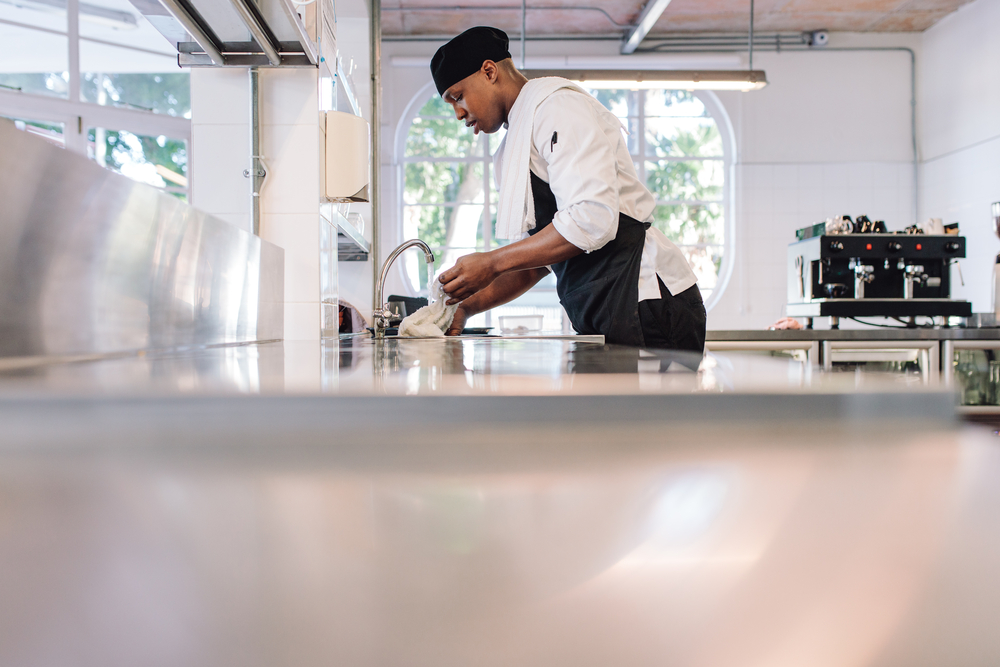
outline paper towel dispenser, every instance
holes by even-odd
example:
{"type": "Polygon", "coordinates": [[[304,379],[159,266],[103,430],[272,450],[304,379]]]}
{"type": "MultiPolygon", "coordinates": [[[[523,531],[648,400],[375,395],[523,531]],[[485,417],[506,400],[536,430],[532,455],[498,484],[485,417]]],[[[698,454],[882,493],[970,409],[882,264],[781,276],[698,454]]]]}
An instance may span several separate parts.
{"type": "Polygon", "coordinates": [[[341,203],[350,202],[369,202],[370,162],[370,144],[369,123],[362,118],[353,114],[335,111],[327,111],[325,121],[325,158],[324,198],[328,201],[341,203]]]}

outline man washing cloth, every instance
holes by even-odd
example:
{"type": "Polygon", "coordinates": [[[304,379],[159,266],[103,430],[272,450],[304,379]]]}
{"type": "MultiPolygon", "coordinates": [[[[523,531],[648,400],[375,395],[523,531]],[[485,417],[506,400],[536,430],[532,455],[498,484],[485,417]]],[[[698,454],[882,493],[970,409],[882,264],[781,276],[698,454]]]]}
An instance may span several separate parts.
{"type": "Polygon", "coordinates": [[[526,292],[551,270],[556,274],[558,296],[578,334],[603,334],[609,344],[703,351],[707,317],[695,276],[677,246],[650,225],[656,199],[639,180],[617,118],[578,85],[556,76],[528,81],[512,64],[506,33],[494,28],[477,26],[461,34],[439,49],[430,63],[437,90],[453,108],[458,119],[478,132],[494,133],[504,126],[509,129],[494,159],[499,191],[497,237],[518,241],[489,252],[465,255],[439,277],[450,304],[460,304],[447,334],[460,334],[468,317],[510,301],[526,292]]]}

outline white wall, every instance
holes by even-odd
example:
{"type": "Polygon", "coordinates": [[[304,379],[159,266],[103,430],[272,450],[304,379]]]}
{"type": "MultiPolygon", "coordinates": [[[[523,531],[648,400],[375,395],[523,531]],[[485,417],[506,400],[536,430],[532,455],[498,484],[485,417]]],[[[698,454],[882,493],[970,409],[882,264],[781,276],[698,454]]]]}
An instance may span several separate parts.
{"type": "MultiPolygon", "coordinates": [[[[318,69],[260,70],[261,112],[261,147],[268,173],[261,192],[261,237],[285,249],[285,290],[284,333],[287,340],[319,340],[321,327],[319,186],[321,137],[318,109],[318,69]]],[[[243,229],[250,229],[250,182],[242,174],[250,165],[249,116],[249,86],[246,68],[194,68],[191,75],[192,115],[192,204],[243,229]]]]}
{"type": "Polygon", "coordinates": [[[922,161],[920,179],[920,210],[923,217],[940,217],[946,222],[958,222],[967,240],[968,258],[961,262],[964,287],[956,280],[953,295],[972,300],[974,313],[992,310],[990,279],[1000,244],[991,227],[990,202],[1000,201],[1000,13],[1000,3],[995,0],[977,0],[945,18],[922,35],[922,59],[919,71],[919,132],[922,161]]]}
{"type": "MultiPolygon", "coordinates": [[[[834,34],[826,52],[755,53],[754,67],[767,70],[769,85],[759,92],[718,94],[732,122],[739,157],[734,169],[737,196],[732,207],[735,237],[731,282],[708,317],[710,329],[762,328],[782,315],[785,301],[785,251],[796,229],[837,214],[864,215],[885,220],[891,229],[900,229],[914,222],[912,149],[910,115],[910,56],[902,51],[834,51],[833,47],[919,47],[919,35],[864,35],[834,34]]],[[[394,148],[391,139],[411,98],[430,80],[429,68],[392,66],[392,56],[420,56],[429,60],[440,43],[387,43],[383,48],[383,147],[394,148]]],[[[529,42],[528,66],[534,56],[578,55],[616,57],[618,42],[529,42]]],[[[386,232],[397,229],[398,209],[393,155],[383,155],[383,224],[386,232]]],[[[393,272],[391,289],[405,290],[399,272],[393,272]]],[[[402,240],[398,235],[383,241],[387,248],[402,240]]]]}
{"type": "Polygon", "coordinates": [[[901,229],[914,223],[914,176],[911,115],[910,54],[905,51],[835,51],[839,47],[858,48],[917,47],[917,36],[833,35],[829,50],[755,55],[755,66],[766,70],[770,84],[760,92],[719,94],[732,120],[737,138],[739,160],[736,166],[735,251],[732,280],[709,316],[709,329],[762,329],[784,314],[786,299],[786,247],[795,239],[794,230],[838,214],[866,215],[876,220],[885,220],[889,229],[901,229]]]}

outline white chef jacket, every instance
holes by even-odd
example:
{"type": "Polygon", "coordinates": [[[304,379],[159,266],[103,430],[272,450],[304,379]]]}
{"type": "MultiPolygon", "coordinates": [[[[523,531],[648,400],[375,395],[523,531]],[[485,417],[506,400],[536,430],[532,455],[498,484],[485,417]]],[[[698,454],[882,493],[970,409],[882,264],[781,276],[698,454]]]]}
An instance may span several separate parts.
{"type": "MultiPolygon", "coordinates": [[[[620,121],[609,110],[600,110],[579,92],[561,88],[538,105],[534,118],[530,162],[530,170],[549,185],[556,199],[557,211],[552,223],[565,239],[586,252],[598,250],[616,237],[620,212],[640,222],[652,222],[656,199],[639,179],[627,146],[620,121]]],[[[638,284],[639,301],[661,298],[657,275],[674,296],[696,284],[697,278],[679,248],[656,228],[647,229],[642,255],[638,284]]]]}

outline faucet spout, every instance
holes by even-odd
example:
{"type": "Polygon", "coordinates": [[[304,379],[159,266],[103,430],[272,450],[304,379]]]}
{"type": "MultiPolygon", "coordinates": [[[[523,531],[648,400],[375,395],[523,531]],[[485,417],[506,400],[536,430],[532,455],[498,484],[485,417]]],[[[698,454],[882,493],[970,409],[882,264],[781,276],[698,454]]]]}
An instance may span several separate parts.
{"type": "Polygon", "coordinates": [[[375,338],[382,339],[385,335],[385,330],[388,326],[389,316],[388,304],[383,301],[383,293],[384,285],[389,269],[394,261],[402,252],[411,247],[419,247],[423,251],[425,259],[428,264],[433,264],[435,260],[434,254],[427,242],[417,239],[412,239],[403,243],[391,252],[382,266],[375,292],[375,308],[373,312],[373,330],[375,338]]]}

